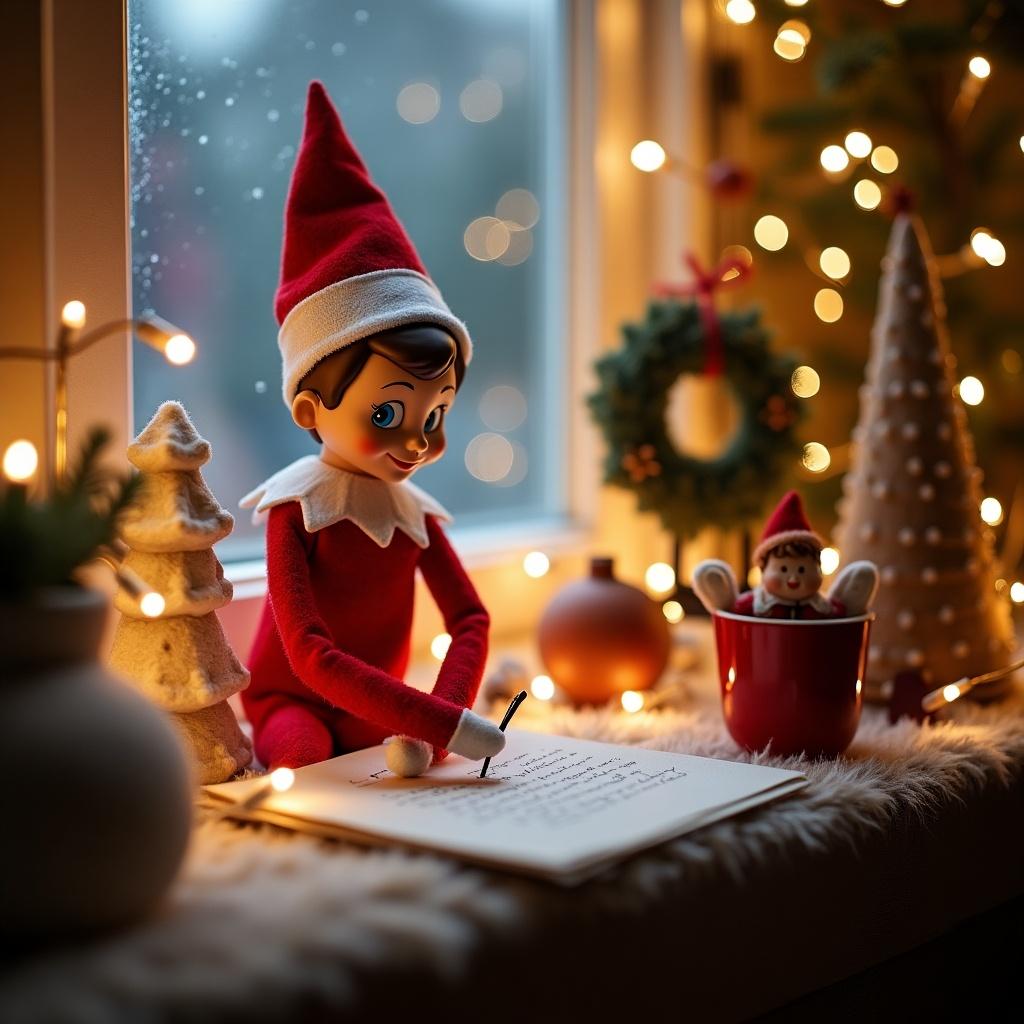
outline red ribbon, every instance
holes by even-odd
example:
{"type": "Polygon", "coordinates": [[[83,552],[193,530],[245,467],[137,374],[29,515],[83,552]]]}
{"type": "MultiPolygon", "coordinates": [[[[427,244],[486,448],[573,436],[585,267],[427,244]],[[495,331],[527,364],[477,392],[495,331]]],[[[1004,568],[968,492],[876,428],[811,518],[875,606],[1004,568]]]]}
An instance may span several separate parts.
{"type": "Polygon", "coordinates": [[[683,259],[695,277],[693,281],[686,284],[659,283],[655,287],[655,294],[664,298],[695,298],[699,307],[705,336],[705,357],[704,374],[710,376],[720,376],[724,371],[724,351],[721,333],[721,326],[714,306],[714,292],[720,288],[732,286],[750,276],[752,269],[750,264],[734,257],[722,260],[710,271],[705,270],[692,252],[686,252],[683,259]]]}

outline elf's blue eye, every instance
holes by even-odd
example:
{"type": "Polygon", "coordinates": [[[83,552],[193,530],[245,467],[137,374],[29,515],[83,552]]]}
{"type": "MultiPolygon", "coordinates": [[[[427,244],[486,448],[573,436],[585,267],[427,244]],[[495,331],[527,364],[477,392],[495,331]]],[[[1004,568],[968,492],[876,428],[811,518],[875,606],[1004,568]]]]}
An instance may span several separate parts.
{"type": "Polygon", "coordinates": [[[427,433],[435,432],[441,425],[443,421],[443,415],[445,410],[445,406],[438,406],[430,412],[424,425],[424,431],[427,433]]]}
{"type": "Polygon", "coordinates": [[[371,422],[376,426],[383,429],[392,429],[398,427],[402,422],[404,415],[404,404],[400,401],[391,401],[382,404],[373,406],[374,411],[371,416],[371,422]]]}

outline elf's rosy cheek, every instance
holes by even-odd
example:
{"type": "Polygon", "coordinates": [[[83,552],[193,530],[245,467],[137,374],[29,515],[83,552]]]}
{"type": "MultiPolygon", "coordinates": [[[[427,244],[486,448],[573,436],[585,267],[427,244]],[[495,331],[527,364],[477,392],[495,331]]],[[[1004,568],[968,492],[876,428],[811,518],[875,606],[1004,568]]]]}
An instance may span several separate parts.
{"type": "Polygon", "coordinates": [[[379,442],[372,435],[362,434],[357,441],[357,447],[360,453],[364,455],[372,455],[377,454],[382,450],[379,442]]]}

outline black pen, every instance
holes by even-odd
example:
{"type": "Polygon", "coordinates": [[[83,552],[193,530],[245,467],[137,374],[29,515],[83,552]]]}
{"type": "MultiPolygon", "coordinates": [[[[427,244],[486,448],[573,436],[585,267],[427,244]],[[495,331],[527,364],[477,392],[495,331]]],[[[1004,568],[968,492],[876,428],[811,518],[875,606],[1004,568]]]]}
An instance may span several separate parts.
{"type": "MultiPolygon", "coordinates": [[[[518,708],[527,697],[527,692],[523,689],[514,697],[499,726],[499,728],[503,733],[518,708]]],[[[484,778],[488,769],[491,759],[489,756],[484,761],[479,778],[484,778]]]]}

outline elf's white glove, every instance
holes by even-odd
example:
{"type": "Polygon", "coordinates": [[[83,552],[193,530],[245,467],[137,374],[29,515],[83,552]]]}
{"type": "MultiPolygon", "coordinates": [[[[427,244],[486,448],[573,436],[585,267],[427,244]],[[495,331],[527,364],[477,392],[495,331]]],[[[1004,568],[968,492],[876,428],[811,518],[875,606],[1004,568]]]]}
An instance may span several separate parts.
{"type": "MultiPolygon", "coordinates": [[[[493,723],[466,708],[461,715],[456,729],[445,749],[472,760],[478,760],[496,755],[505,747],[506,735],[493,723]]],[[[384,740],[386,765],[393,774],[404,778],[417,777],[425,773],[433,761],[433,746],[425,741],[408,736],[396,735],[384,740]]]]}
{"type": "Polygon", "coordinates": [[[829,597],[842,603],[845,608],[845,614],[852,617],[864,614],[871,608],[879,587],[879,575],[877,567],[870,561],[863,560],[850,563],[838,574],[829,592],[829,597]]]}
{"type": "Polygon", "coordinates": [[[693,590],[709,612],[718,611],[732,611],[737,599],[738,588],[732,568],[725,562],[715,559],[701,561],[694,569],[692,583],[693,590]]]}

